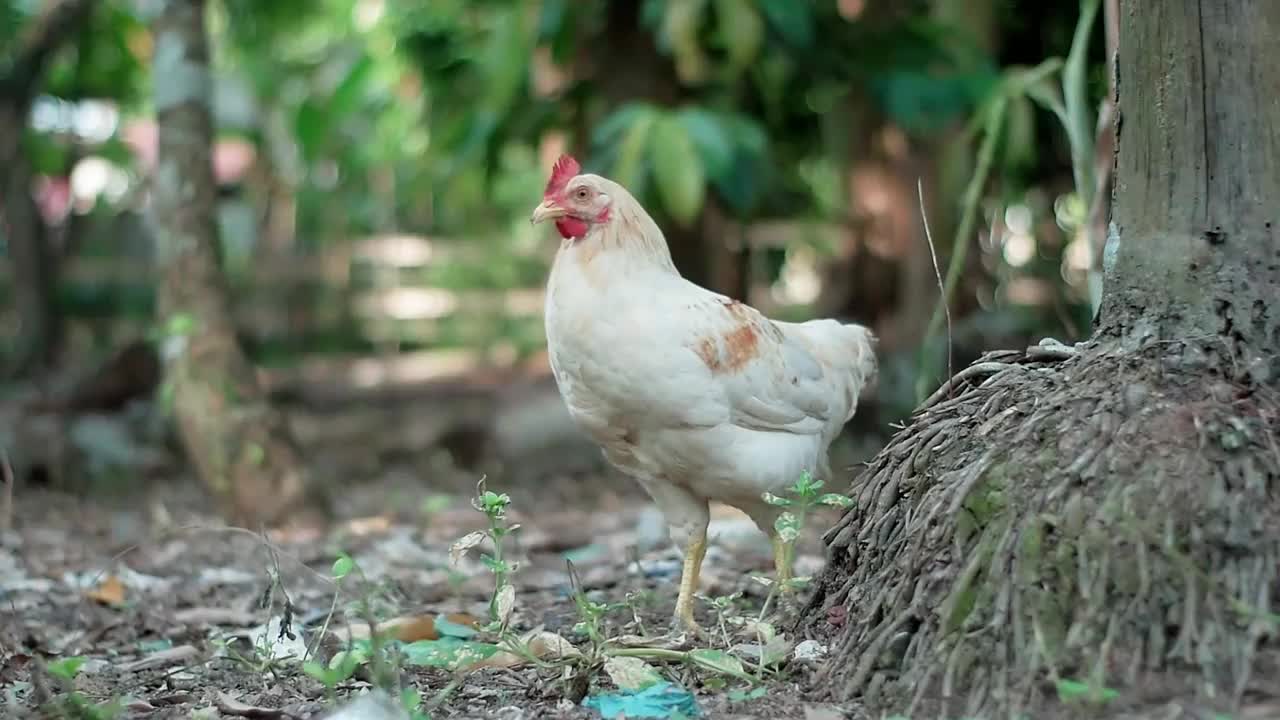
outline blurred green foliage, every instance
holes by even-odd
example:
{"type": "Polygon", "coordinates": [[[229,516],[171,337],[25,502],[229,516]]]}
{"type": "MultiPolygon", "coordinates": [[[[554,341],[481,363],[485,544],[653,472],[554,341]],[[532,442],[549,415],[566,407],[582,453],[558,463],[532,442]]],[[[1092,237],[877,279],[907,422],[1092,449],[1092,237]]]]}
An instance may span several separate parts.
{"type": "MultiPolygon", "coordinates": [[[[943,0],[878,1],[773,0],[211,0],[209,16],[219,88],[215,101],[221,132],[253,141],[267,180],[247,193],[255,208],[287,197],[294,205],[294,252],[309,253],[371,233],[424,233],[466,247],[459,260],[402,268],[395,282],[461,290],[538,286],[545,273],[544,239],[525,222],[546,181],[540,145],[551,132],[563,133],[587,170],[608,174],[633,190],[664,222],[692,226],[710,201],[737,218],[847,221],[853,133],[871,131],[857,112],[863,108],[922,143],[953,136],[963,168],[971,167],[983,133],[944,135],[967,125],[983,129],[993,103],[1001,104],[991,183],[978,189],[1005,205],[1070,170],[1077,144],[1064,144],[1053,114],[1069,114],[1074,130],[1102,93],[1095,62],[1075,68],[1090,75],[1084,102],[1056,107],[1043,87],[1011,93],[1010,86],[1047,55],[1066,56],[1075,18],[1062,15],[1042,29],[1018,19],[1032,4],[994,0],[993,34],[1023,41],[1034,30],[1045,36],[1034,59],[1009,62],[973,31],[938,19],[943,0]]],[[[57,60],[42,92],[61,99],[110,98],[130,117],[148,113],[150,39],[141,1],[103,0],[89,28],[57,60]]],[[[150,311],[148,290],[71,287],[63,302],[86,312],[150,311]]],[[[41,174],[66,174],[71,156],[84,150],[55,133],[32,133],[27,144],[41,174]]],[[[0,0],[0,49],[11,45],[40,4],[34,0],[0,0]]],[[[536,323],[491,316],[487,331],[531,350],[541,341],[536,323]]],[[[474,333],[445,322],[429,343],[474,343],[474,333]]],[[[117,137],[91,150],[123,164],[130,155],[117,137]]],[[[1060,264],[1039,258],[1024,269],[1059,283],[1060,264]]],[[[337,302],[318,289],[301,288],[291,302],[337,302]]],[[[787,253],[778,251],[761,266],[776,275],[787,253]]],[[[944,202],[959,215],[960,189],[944,202]]],[[[797,234],[796,243],[828,249],[797,234]]],[[[236,252],[260,252],[252,243],[236,252]]]]}

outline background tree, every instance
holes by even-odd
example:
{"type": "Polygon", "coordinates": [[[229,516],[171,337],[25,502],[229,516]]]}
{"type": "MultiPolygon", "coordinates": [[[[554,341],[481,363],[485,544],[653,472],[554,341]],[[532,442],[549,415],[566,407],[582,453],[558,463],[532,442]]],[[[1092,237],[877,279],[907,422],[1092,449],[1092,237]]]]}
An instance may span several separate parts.
{"type": "Polygon", "coordinates": [[[156,247],[163,278],[159,296],[159,310],[165,334],[163,349],[166,379],[178,428],[187,452],[201,478],[233,519],[251,524],[283,522],[290,515],[318,507],[314,491],[283,416],[270,405],[238,343],[220,267],[215,204],[216,191],[210,150],[213,145],[212,89],[203,0],[168,0],[154,23],[154,100],[159,131],[158,161],[154,188],[156,247]]]}
{"type": "MultiPolygon", "coordinates": [[[[956,362],[975,357],[980,348],[1024,344],[1040,333],[1077,338],[1089,321],[1088,299],[1078,252],[1083,202],[1073,160],[1088,148],[1060,131],[1065,118],[1089,123],[1106,86],[1096,22],[1077,21],[1075,6],[917,0],[907,3],[613,0],[603,3],[517,1],[385,3],[382,0],[225,0],[207,5],[213,48],[215,206],[221,231],[218,254],[238,341],[268,389],[283,401],[309,456],[357,453],[423,458],[454,425],[489,427],[496,380],[528,373],[546,384],[539,296],[554,247],[525,222],[553,155],[567,146],[579,154],[589,168],[627,179],[671,234],[680,264],[692,276],[784,319],[835,314],[873,324],[885,340],[886,370],[876,405],[859,414],[852,441],[841,447],[851,463],[883,443],[884,423],[903,417],[946,373],[945,327],[928,328],[936,297],[933,265],[921,235],[915,182],[921,178],[940,259],[954,264],[953,336],[956,362]],[[440,386],[482,388],[478,411],[437,387],[406,387],[457,372],[440,386]],[[351,410],[379,417],[339,422],[323,414],[351,410]],[[320,394],[342,404],[310,402],[320,394]]],[[[39,205],[74,233],[51,304],[66,317],[68,356],[83,366],[172,329],[157,308],[158,260],[144,219],[156,184],[155,135],[149,91],[153,57],[157,48],[143,12],[150,4],[106,1],[74,41],[55,57],[39,89],[23,142],[39,205]],[[92,137],[79,132],[86,116],[108,116],[92,137]]],[[[10,27],[29,27],[35,3],[0,0],[0,38],[10,27]]],[[[0,297],[8,299],[16,273],[7,242],[0,257],[0,297]]],[[[0,344],[8,345],[19,315],[0,302],[0,344]]],[[[359,463],[360,473],[381,467],[383,456],[359,463]]]]}
{"type": "Polygon", "coordinates": [[[957,375],[923,404],[914,418],[854,483],[855,505],[828,535],[834,556],[806,617],[812,631],[834,636],[837,660],[826,675],[833,693],[907,711],[910,716],[1043,714],[1048,680],[1067,703],[1101,704],[1127,686],[1174,699],[1194,687],[1205,707],[1231,708],[1247,695],[1274,658],[1275,588],[1280,565],[1278,421],[1280,414],[1280,236],[1274,215],[1280,201],[1280,77],[1257,71],[1280,61],[1280,6],[1265,2],[1214,3],[1192,0],[1154,4],[1122,2],[1117,86],[1120,116],[1112,235],[1102,312],[1092,339],[1075,347],[1049,344],[1025,352],[993,352],[957,375]]]}
{"type": "Polygon", "coordinates": [[[52,240],[32,194],[33,177],[30,159],[22,146],[26,136],[25,130],[34,97],[40,87],[51,58],[86,25],[96,3],[91,0],[62,0],[51,4],[21,33],[0,33],[0,39],[7,35],[13,46],[0,61],[0,166],[6,169],[0,191],[0,231],[8,240],[16,274],[15,303],[20,319],[20,335],[9,372],[16,374],[47,370],[58,357],[63,338],[62,319],[55,303],[57,256],[52,240]]]}

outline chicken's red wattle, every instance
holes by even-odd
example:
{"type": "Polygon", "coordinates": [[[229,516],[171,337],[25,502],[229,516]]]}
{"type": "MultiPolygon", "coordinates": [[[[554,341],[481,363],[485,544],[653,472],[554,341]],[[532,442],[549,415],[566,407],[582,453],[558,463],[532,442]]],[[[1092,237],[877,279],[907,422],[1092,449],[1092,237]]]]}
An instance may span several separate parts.
{"type": "Polygon", "coordinates": [[[575,239],[580,238],[586,235],[588,228],[586,221],[570,217],[563,217],[556,220],[555,225],[561,236],[566,239],[575,239]]]}

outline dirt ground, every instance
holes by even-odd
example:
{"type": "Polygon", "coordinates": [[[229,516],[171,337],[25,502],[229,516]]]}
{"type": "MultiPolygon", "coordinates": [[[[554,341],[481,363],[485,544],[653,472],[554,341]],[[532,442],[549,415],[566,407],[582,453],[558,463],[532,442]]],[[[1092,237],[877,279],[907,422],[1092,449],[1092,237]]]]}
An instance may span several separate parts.
{"type": "MultiPolygon", "coordinates": [[[[39,705],[117,702],[125,718],[326,718],[361,694],[397,684],[420,697],[422,716],[492,718],[601,717],[577,702],[584,696],[618,691],[603,668],[569,674],[559,662],[454,671],[401,663],[381,679],[365,666],[330,689],[304,671],[298,657],[316,644],[321,661],[344,647],[344,632],[359,636],[369,613],[381,621],[399,617],[405,640],[432,638],[430,621],[443,613],[486,618],[494,577],[473,551],[451,562],[450,547],[459,538],[487,524],[460,490],[475,480],[462,474],[432,479],[394,470],[378,480],[341,490],[336,502],[340,520],[324,532],[262,535],[229,529],[214,515],[204,493],[188,478],[165,478],[144,489],[127,487],[108,497],[81,498],[21,487],[14,498],[14,527],[0,537],[0,716],[36,718],[39,705]],[[334,563],[344,552],[354,560],[335,601],[334,563]],[[328,622],[324,643],[314,642],[328,622]]],[[[511,630],[553,632],[583,649],[591,643],[573,628],[582,619],[574,603],[567,561],[571,561],[588,599],[622,605],[607,614],[603,631],[609,637],[665,633],[676,593],[680,558],[669,546],[661,517],[639,490],[614,477],[576,477],[507,488],[501,478],[489,478],[488,489],[511,494],[510,521],[521,524],[507,550],[520,562],[511,630]]],[[[788,604],[782,603],[783,657],[757,684],[686,662],[649,661],[670,681],[694,693],[700,716],[718,718],[820,719],[864,716],[855,708],[808,701],[810,682],[824,650],[810,642],[803,658],[786,623],[788,604]]],[[[756,616],[768,590],[750,576],[773,574],[769,542],[739,512],[716,508],[701,589],[710,597],[744,593],[727,616],[756,616]]],[[[749,633],[728,621],[728,646],[710,602],[701,604],[699,621],[712,632],[691,646],[724,650],[735,645],[753,679],[749,633]]],[[[819,536],[835,516],[825,508],[809,518],[798,546],[797,575],[815,574],[823,564],[819,536]]],[[[349,714],[342,717],[389,718],[409,715],[349,714]]],[[[108,717],[89,709],[65,717],[108,717]]]]}

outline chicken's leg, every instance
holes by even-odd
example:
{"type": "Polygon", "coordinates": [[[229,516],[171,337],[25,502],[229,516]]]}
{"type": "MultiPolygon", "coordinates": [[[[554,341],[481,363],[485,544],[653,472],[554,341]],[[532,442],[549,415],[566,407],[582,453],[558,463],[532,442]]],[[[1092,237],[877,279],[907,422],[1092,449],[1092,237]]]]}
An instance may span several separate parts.
{"type": "Polygon", "coordinates": [[[684,560],[678,597],[675,608],[675,618],[686,630],[696,633],[699,629],[693,615],[693,597],[698,587],[701,567],[706,551],[706,528],[702,527],[689,541],[685,549],[684,560]]]}
{"type": "Polygon", "coordinates": [[[653,478],[639,477],[641,484],[652,497],[666,519],[672,541],[683,554],[683,566],[681,574],[679,593],[674,613],[675,632],[682,630],[697,634],[698,628],[693,616],[694,604],[694,593],[698,590],[701,568],[707,548],[707,531],[710,518],[708,501],[693,494],[685,487],[660,477],[653,478]]]}

